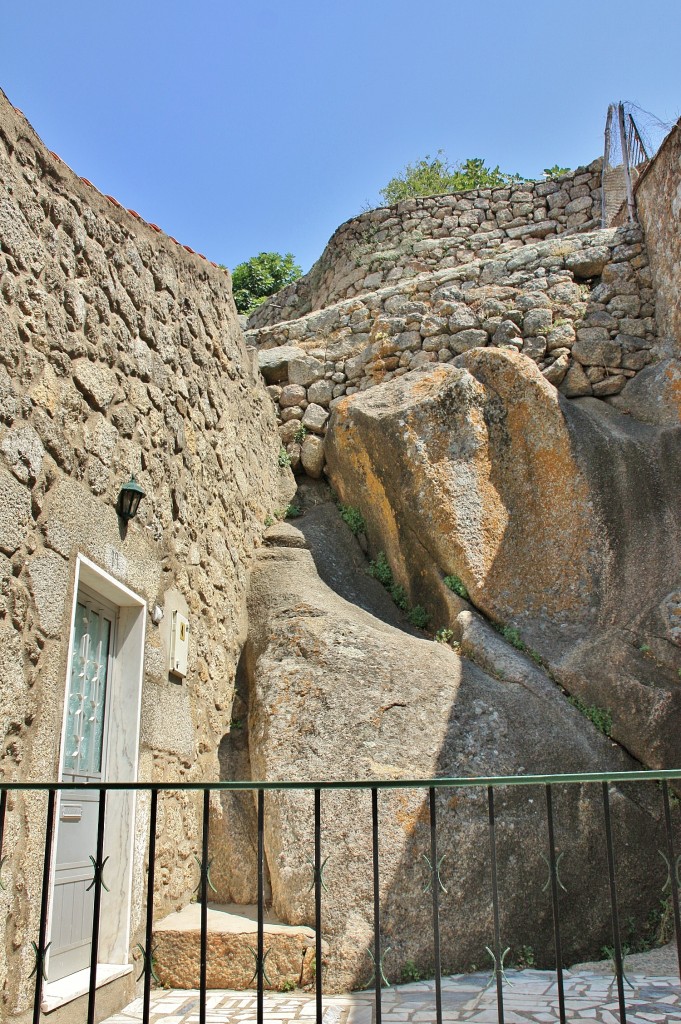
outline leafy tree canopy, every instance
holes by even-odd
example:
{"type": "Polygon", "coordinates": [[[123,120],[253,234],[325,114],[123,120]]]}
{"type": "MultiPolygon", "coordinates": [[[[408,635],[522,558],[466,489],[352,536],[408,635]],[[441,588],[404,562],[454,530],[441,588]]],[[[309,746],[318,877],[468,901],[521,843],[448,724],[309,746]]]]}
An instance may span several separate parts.
{"type": "Polygon", "coordinates": [[[267,298],[301,276],[302,272],[301,267],[296,264],[292,253],[261,252],[261,253],[238,265],[232,271],[233,294],[237,310],[241,313],[249,314],[267,298]]]}
{"type": "Polygon", "coordinates": [[[381,190],[380,194],[387,205],[409,198],[467,191],[472,189],[498,187],[524,180],[521,176],[500,171],[499,165],[492,168],[487,166],[482,158],[471,158],[455,164],[451,163],[441,149],[433,160],[429,155],[413,164],[409,164],[381,190]]]}

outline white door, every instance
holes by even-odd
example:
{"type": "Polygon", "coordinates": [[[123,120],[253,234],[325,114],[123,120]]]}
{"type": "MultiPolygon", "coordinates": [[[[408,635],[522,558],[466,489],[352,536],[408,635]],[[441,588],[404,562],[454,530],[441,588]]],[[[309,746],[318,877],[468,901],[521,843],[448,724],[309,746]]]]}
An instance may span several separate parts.
{"type": "MultiPolygon", "coordinates": [[[[78,592],[73,627],[62,751],[61,780],[68,782],[99,782],[106,779],[107,728],[109,717],[117,609],[81,586],[78,592]]],[[[49,981],[53,982],[89,966],[94,895],[92,858],[96,857],[99,793],[65,792],[61,793],[57,834],[49,960],[49,981]]]]}

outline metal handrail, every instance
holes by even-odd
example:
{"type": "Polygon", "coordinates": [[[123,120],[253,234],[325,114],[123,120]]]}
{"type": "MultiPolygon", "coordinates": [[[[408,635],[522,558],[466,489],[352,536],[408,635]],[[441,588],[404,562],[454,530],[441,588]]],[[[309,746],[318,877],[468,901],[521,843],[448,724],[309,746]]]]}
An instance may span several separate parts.
{"type": "Polygon", "coordinates": [[[602,782],[670,781],[681,779],[681,769],[647,770],[622,772],[560,773],[505,776],[467,776],[412,779],[408,778],[372,780],[307,780],[301,781],[229,780],[201,782],[104,782],[78,783],[58,781],[52,782],[38,782],[0,781],[0,791],[101,791],[147,791],[154,789],[160,791],[214,791],[301,790],[357,790],[415,788],[432,788],[545,785],[602,782]]]}

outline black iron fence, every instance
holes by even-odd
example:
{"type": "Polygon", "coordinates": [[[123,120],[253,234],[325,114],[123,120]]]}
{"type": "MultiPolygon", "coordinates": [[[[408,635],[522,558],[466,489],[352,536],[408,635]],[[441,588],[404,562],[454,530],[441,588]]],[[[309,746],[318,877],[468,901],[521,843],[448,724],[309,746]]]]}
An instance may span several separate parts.
{"type": "Polygon", "coordinates": [[[98,825],[91,886],[94,891],[87,1017],[88,1024],[94,1024],[96,1009],[96,974],[105,865],[104,848],[107,796],[114,791],[143,792],[150,795],[144,943],[140,943],[142,970],[138,980],[143,982],[142,1022],[149,1023],[152,985],[155,979],[153,941],[158,798],[160,792],[197,791],[202,794],[202,830],[199,863],[200,946],[199,1021],[206,1023],[208,948],[208,899],[210,883],[210,794],[217,791],[252,791],[257,805],[257,948],[254,952],[258,1023],[264,1021],[265,963],[265,803],[271,792],[304,791],[313,792],[314,836],[313,886],[314,892],[316,1022],[322,1023],[323,906],[322,813],[323,794],[329,790],[364,790],[370,792],[373,908],[373,950],[368,951],[374,963],[375,1021],[381,1024],[383,976],[379,842],[379,802],[381,790],[421,791],[426,797],[430,850],[427,859],[430,876],[428,888],[432,896],[432,934],[435,992],[434,1021],[443,1024],[440,916],[441,890],[437,796],[439,790],[457,791],[474,787],[485,795],[488,826],[488,850],[480,850],[480,857],[488,857],[493,926],[491,984],[496,985],[498,1021],[504,1023],[504,951],[502,941],[497,854],[495,795],[501,787],[541,786],[544,794],[545,846],[553,929],[553,947],[560,1023],[565,1024],[566,1010],[563,980],[564,966],[561,939],[560,878],[554,816],[554,793],[563,786],[587,785],[600,787],[603,835],[606,853],[613,959],[621,1024],[627,1020],[622,932],[618,906],[617,853],[612,824],[611,787],[636,782],[648,784],[659,801],[666,849],[660,851],[668,869],[667,888],[671,902],[679,971],[681,977],[681,925],[679,898],[681,857],[675,848],[672,808],[678,800],[668,783],[681,781],[681,769],[655,772],[602,773],[392,781],[312,782],[252,782],[132,784],[0,783],[0,887],[5,888],[2,871],[13,851],[5,849],[8,792],[47,792],[39,931],[31,944],[35,955],[33,1009],[33,1024],[40,1022],[47,952],[51,865],[55,840],[55,816],[58,792],[68,791],[69,799],[80,790],[98,792],[98,825]]]}

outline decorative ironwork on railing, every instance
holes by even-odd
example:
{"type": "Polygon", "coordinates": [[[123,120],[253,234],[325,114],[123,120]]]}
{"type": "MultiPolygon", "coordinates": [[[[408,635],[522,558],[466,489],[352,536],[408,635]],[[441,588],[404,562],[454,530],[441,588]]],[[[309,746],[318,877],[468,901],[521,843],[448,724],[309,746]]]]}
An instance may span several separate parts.
{"type": "Polygon", "coordinates": [[[379,844],[379,796],[383,790],[423,791],[427,796],[430,855],[423,855],[430,875],[425,889],[432,897],[432,932],[435,992],[435,1022],[443,1024],[440,899],[447,891],[440,875],[444,857],[438,853],[437,791],[481,788],[486,798],[493,934],[487,950],[493,964],[489,984],[496,986],[498,1024],[504,1024],[505,959],[509,951],[502,941],[497,853],[495,793],[502,787],[541,786],[544,791],[547,880],[543,891],[550,891],[559,1021],[565,1024],[567,1017],[564,989],[559,890],[566,891],[558,872],[563,854],[556,849],[554,794],[558,787],[586,784],[600,786],[607,865],[608,897],[620,1024],[627,1023],[623,946],[618,905],[615,840],[612,827],[611,786],[639,782],[659,786],[666,849],[659,851],[668,871],[663,890],[670,893],[681,977],[681,920],[679,902],[681,856],[676,853],[669,782],[681,780],[681,769],[664,771],[422,779],[415,780],[275,782],[167,783],[144,784],[0,783],[0,870],[11,858],[11,851],[4,850],[9,792],[47,792],[39,931],[31,943],[34,955],[33,1023],[39,1024],[47,955],[51,865],[55,838],[55,815],[58,792],[95,791],[98,795],[97,833],[91,887],[94,891],[87,1015],[88,1024],[94,1024],[96,1011],[96,975],[104,868],[104,844],[107,798],[113,791],[142,792],[149,795],[148,860],[144,943],[138,943],[142,968],[137,981],[143,981],[142,1022],[149,1023],[152,981],[158,983],[153,940],[159,793],[196,792],[202,793],[202,824],[199,857],[200,951],[199,1024],[207,1021],[208,895],[212,885],[210,877],[210,794],[222,791],[253,791],[257,804],[257,944],[253,952],[258,1022],[264,1022],[264,993],[267,982],[265,939],[265,807],[268,794],[290,791],[313,792],[314,854],[311,864],[313,874],[316,971],[315,976],[316,1023],[322,1023],[323,894],[328,891],[323,876],[327,858],[322,857],[322,795],[331,790],[365,790],[371,797],[371,858],[373,905],[373,948],[366,951],[373,970],[376,1024],[382,1022],[382,987],[389,984],[383,964],[390,947],[384,946],[382,934],[379,844]]]}

